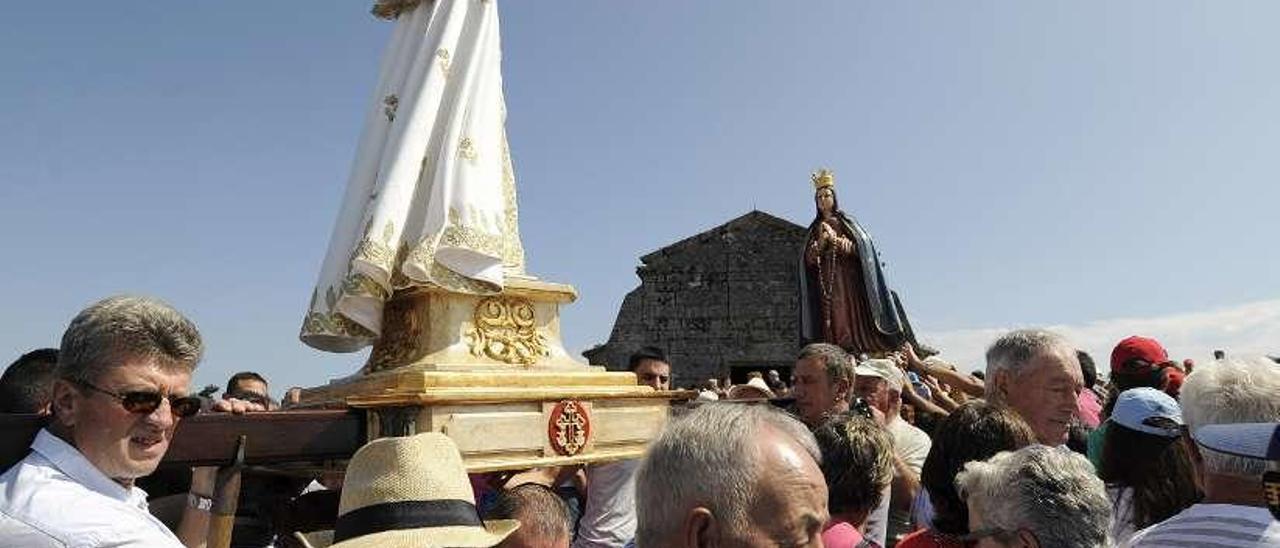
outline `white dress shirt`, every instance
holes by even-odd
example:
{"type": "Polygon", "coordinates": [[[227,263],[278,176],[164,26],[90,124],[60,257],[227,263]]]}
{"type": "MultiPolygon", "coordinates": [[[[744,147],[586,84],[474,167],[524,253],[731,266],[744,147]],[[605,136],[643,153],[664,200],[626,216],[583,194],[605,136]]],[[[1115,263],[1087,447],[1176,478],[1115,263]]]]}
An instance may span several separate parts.
{"type": "Polygon", "coordinates": [[[0,548],[35,547],[81,548],[87,547],[182,547],[181,543],[165,525],[149,513],[145,492],[137,487],[125,488],[99,471],[77,449],[42,428],[32,443],[31,454],[0,476],[0,548]]]}

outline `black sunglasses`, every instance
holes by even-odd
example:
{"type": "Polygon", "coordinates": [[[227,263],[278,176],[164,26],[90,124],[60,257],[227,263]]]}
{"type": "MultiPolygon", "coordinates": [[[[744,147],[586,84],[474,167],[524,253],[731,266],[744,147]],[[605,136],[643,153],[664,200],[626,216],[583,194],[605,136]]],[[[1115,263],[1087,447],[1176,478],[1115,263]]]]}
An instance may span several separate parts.
{"type": "Polygon", "coordinates": [[[271,401],[268,397],[254,392],[244,391],[234,391],[224,395],[225,398],[232,398],[240,400],[265,406],[269,406],[271,401]]]}
{"type": "MultiPolygon", "coordinates": [[[[125,410],[138,414],[149,414],[155,411],[166,397],[157,391],[130,391],[122,393],[118,393],[106,390],[84,381],[76,380],[75,384],[117,399],[125,410]]],[[[179,417],[189,417],[200,411],[202,404],[200,398],[193,396],[178,396],[171,394],[167,396],[172,413],[179,417]]]]}

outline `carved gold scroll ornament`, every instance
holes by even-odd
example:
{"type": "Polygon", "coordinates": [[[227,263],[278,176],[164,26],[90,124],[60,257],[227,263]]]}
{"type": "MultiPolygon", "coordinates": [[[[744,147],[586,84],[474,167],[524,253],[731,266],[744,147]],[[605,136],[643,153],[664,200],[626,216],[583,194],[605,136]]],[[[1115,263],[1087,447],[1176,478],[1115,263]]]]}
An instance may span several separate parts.
{"type": "Polygon", "coordinates": [[[477,303],[473,315],[473,327],[466,332],[472,354],[511,364],[532,365],[539,358],[549,355],[545,337],[537,331],[533,306],[527,299],[497,296],[484,298],[477,303]]]}

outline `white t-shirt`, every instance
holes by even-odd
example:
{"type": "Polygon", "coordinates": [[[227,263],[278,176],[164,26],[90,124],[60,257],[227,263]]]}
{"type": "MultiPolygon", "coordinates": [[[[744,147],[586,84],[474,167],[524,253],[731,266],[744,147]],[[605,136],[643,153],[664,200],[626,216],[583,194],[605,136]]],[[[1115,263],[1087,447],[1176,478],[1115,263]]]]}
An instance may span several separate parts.
{"type": "Polygon", "coordinates": [[[927,433],[899,418],[895,418],[886,425],[886,429],[891,435],[895,453],[900,457],[915,474],[919,475],[931,446],[931,440],[927,433]]]}
{"type": "Polygon", "coordinates": [[[102,473],[70,444],[42,429],[31,444],[32,453],[0,476],[0,542],[0,548],[108,546],[117,547],[182,547],[181,543],[165,525],[149,513],[145,492],[136,487],[125,488],[102,473]]]}
{"type": "Polygon", "coordinates": [[[578,525],[578,534],[572,548],[621,548],[635,536],[636,527],[635,494],[634,474],[639,465],[640,460],[627,460],[616,462],[587,466],[588,492],[586,506],[578,525]]]}
{"type": "Polygon", "coordinates": [[[1151,526],[1134,534],[1127,546],[1136,547],[1192,546],[1254,548],[1280,546],[1280,522],[1264,507],[1259,507],[1223,504],[1196,504],[1165,521],[1151,526]]]}

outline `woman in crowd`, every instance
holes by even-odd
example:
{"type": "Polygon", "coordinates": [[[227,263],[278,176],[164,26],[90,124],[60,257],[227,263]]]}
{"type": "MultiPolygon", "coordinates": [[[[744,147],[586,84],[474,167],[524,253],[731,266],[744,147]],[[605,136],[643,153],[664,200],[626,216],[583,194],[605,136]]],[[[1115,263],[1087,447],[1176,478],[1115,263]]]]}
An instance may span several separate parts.
{"type": "Polygon", "coordinates": [[[858,410],[837,415],[815,430],[814,434],[822,455],[821,469],[828,486],[828,510],[831,517],[822,535],[823,545],[829,548],[851,548],[865,545],[862,532],[869,513],[880,504],[887,491],[893,472],[892,441],[887,431],[870,417],[870,409],[864,407],[861,415],[858,410]]]}
{"type": "Polygon", "coordinates": [[[922,495],[927,497],[928,504],[921,505],[917,523],[928,527],[916,531],[898,542],[898,548],[959,548],[966,545],[958,538],[968,533],[968,509],[956,490],[954,479],[967,462],[984,460],[1002,451],[1015,450],[1035,442],[1035,433],[1016,413],[1005,407],[975,399],[961,406],[939,422],[934,433],[933,443],[921,472],[922,495]]]}
{"type": "Polygon", "coordinates": [[[963,539],[977,547],[1028,548],[1110,548],[1107,531],[1111,514],[1103,482],[1099,480],[1086,458],[1063,447],[1051,447],[1036,444],[1011,452],[1002,452],[987,460],[968,463],[955,479],[957,489],[969,509],[970,532],[963,539]]]}
{"type": "Polygon", "coordinates": [[[1099,475],[1106,484],[1113,512],[1111,535],[1116,544],[1123,545],[1135,531],[1165,520],[1196,502],[1200,497],[1194,482],[1191,460],[1179,438],[1183,423],[1179,403],[1162,391],[1148,386],[1125,390],[1116,399],[1104,440],[1099,475]]]}
{"type": "Polygon", "coordinates": [[[1101,458],[1103,442],[1110,424],[1106,420],[1111,414],[1118,398],[1123,392],[1133,388],[1146,387],[1161,389],[1175,398],[1183,379],[1184,375],[1169,358],[1167,352],[1159,342],[1153,339],[1139,336],[1131,336],[1120,341],[1112,352],[1110,360],[1109,394],[1100,413],[1101,425],[1089,434],[1087,440],[1087,455],[1095,468],[1101,468],[1101,458]]]}

